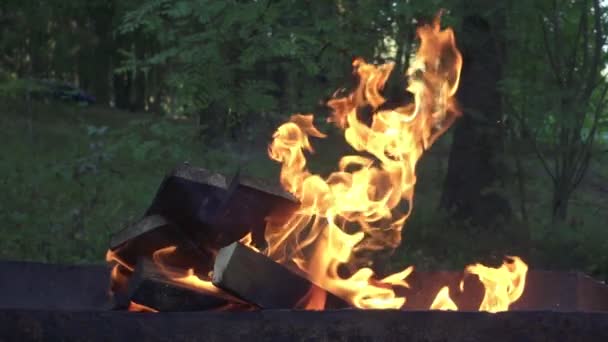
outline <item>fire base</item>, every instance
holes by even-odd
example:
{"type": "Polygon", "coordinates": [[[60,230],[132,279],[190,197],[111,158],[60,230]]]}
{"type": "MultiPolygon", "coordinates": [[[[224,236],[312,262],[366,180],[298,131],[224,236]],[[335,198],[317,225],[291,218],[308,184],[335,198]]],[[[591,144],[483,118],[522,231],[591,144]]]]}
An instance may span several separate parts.
{"type": "MultiPolygon", "coordinates": [[[[357,310],[353,309],[317,311],[277,310],[260,310],[248,312],[181,312],[137,313],[111,310],[112,302],[108,292],[110,269],[104,265],[59,265],[24,262],[0,262],[0,341],[233,341],[252,340],[285,341],[305,340],[312,341],[529,341],[608,341],[608,289],[605,285],[578,273],[535,271],[528,274],[526,291],[520,300],[513,305],[514,311],[493,314],[469,311],[449,312],[416,310],[426,307],[439,286],[447,285],[456,286],[461,276],[458,272],[422,272],[411,276],[412,294],[408,295],[409,306],[412,310],[357,310]]],[[[462,298],[461,309],[474,310],[467,308],[466,298],[462,298]]]]}
{"type": "Polygon", "coordinates": [[[221,312],[169,313],[89,312],[35,311],[21,310],[1,310],[0,315],[0,340],[7,341],[201,341],[301,341],[541,341],[608,341],[608,313],[558,312],[506,312],[495,314],[475,312],[462,312],[375,310],[302,311],[280,310],[235,313],[221,312]]]}

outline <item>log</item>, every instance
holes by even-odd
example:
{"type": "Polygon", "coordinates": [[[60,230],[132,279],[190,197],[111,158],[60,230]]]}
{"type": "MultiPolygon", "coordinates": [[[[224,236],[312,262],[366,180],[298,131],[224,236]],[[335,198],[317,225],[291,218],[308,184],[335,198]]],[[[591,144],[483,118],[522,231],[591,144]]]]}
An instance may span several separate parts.
{"type": "Polygon", "coordinates": [[[195,311],[221,309],[229,306],[229,304],[240,304],[237,299],[223,293],[213,293],[185,285],[169,278],[168,274],[187,274],[183,269],[177,269],[163,265],[163,271],[151,260],[147,258],[139,259],[134,273],[129,282],[128,297],[130,301],[140,304],[159,311],[195,311]]]}
{"type": "Polygon", "coordinates": [[[241,298],[247,302],[254,304],[264,309],[284,309],[303,308],[306,297],[313,293],[324,293],[327,297],[325,308],[344,308],[349,306],[344,301],[320,288],[305,278],[291,271],[286,267],[275,262],[258,252],[237,242],[219,250],[215,261],[212,280],[213,284],[241,298]]]}
{"type": "Polygon", "coordinates": [[[285,221],[299,206],[297,199],[282,189],[280,185],[243,175],[239,170],[228,184],[226,178],[222,175],[184,164],[171,171],[162,182],[152,204],[147,211],[147,215],[161,215],[174,222],[201,248],[213,250],[220,248],[240,239],[248,233],[252,233],[254,241],[258,244],[264,243],[264,229],[269,218],[279,222],[285,221]]]}
{"type": "Polygon", "coordinates": [[[185,163],[174,169],[165,177],[160,186],[151,205],[145,215],[161,215],[174,222],[181,228],[190,233],[205,231],[205,224],[209,217],[213,216],[220,205],[226,199],[228,187],[224,176],[201,168],[197,168],[185,163]]]}
{"type": "Polygon", "coordinates": [[[184,269],[190,268],[194,265],[197,265],[194,270],[196,274],[205,275],[211,270],[213,259],[212,252],[201,249],[198,245],[191,241],[187,235],[173,223],[162,216],[158,215],[151,215],[144,218],[135,224],[120,231],[111,237],[110,249],[118,259],[133,269],[139,257],[145,257],[152,258],[154,252],[167,247],[174,246],[175,250],[165,260],[172,266],[184,269]]]}
{"type": "Polygon", "coordinates": [[[265,243],[264,234],[267,219],[283,222],[299,207],[299,201],[292,195],[282,189],[280,185],[246,176],[239,171],[232,179],[226,197],[217,210],[204,219],[216,241],[216,245],[225,246],[241,238],[251,231],[255,245],[261,245],[265,243]]]}
{"type": "MultiPolygon", "coordinates": [[[[0,261],[0,309],[55,310],[63,311],[76,310],[107,310],[111,303],[108,291],[110,269],[106,264],[92,265],[67,265],[20,261],[0,261]]],[[[526,289],[520,299],[512,305],[511,310],[522,311],[539,310],[575,312],[592,311],[608,311],[608,286],[581,273],[537,270],[529,270],[526,282],[526,289]]],[[[439,289],[446,285],[456,288],[450,294],[458,305],[458,284],[462,278],[462,272],[442,272],[416,271],[407,278],[412,293],[407,294],[406,310],[427,310],[439,289]]],[[[465,282],[465,294],[474,291],[474,285],[465,282]]],[[[476,310],[483,293],[478,293],[472,310],[476,310]]],[[[476,281],[475,277],[469,276],[467,280],[476,281]]]]}

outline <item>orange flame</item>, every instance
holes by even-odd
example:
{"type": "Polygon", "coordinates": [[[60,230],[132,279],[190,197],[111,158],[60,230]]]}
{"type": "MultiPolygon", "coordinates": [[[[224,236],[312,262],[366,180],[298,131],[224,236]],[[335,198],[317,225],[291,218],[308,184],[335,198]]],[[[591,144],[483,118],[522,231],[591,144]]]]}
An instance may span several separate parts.
{"type": "Polygon", "coordinates": [[[234,303],[244,303],[243,301],[225,292],[214,285],[212,283],[210,279],[202,279],[194,273],[194,269],[189,269],[184,272],[177,272],[166,267],[163,259],[175,252],[177,246],[169,246],[158,250],[153,253],[153,260],[163,274],[176,283],[195,290],[215,296],[223,298],[234,303]]]}
{"type": "Polygon", "coordinates": [[[441,30],[438,16],[432,24],[419,27],[416,32],[421,41],[419,49],[407,73],[409,80],[408,91],[414,95],[414,104],[390,110],[375,111],[371,127],[360,121],[357,115],[357,108],[370,106],[375,110],[386,101],[380,93],[393,68],[393,63],[377,66],[365,63],[362,59],[354,60],[353,65],[360,80],[358,88],[347,97],[334,99],[327,104],[334,110],[330,120],[344,130],[345,140],[357,151],[371,156],[350,155],[341,157],[338,170],[325,179],[307,171],[304,151],[313,152],[308,136],[322,138],[326,136],[314,127],[312,115],[292,115],[290,122],[279,127],[269,148],[270,158],[282,163],[280,180],[283,186],[300,200],[301,208],[283,225],[275,225],[270,221],[266,229],[267,254],[277,262],[292,263],[307,275],[310,280],[331,292],[348,300],[357,308],[401,308],[407,299],[396,295],[392,285],[406,286],[405,278],[412,272],[412,267],[381,280],[376,280],[373,270],[367,267],[360,268],[344,279],[339,273],[339,267],[349,262],[355,253],[398,247],[401,241],[401,230],[412,209],[413,191],[416,180],[415,169],[418,159],[449,126],[459,113],[453,98],[458,86],[462,58],[456,47],[453,30],[449,29],[441,30]],[[402,200],[408,201],[407,211],[401,214],[397,207],[402,200]]]}
{"type": "Polygon", "coordinates": [[[310,289],[299,301],[295,306],[295,309],[312,310],[324,310],[327,296],[327,294],[325,290],[317,286],[312,285],[310,289]]]}
{"type": "Polygon", "coordinates": [[[440,290],[432,303],[430,307],[431,310],[439,310],[446,311],[448,310],[457,311],[458,307],[456,305],[452,300],[449,295],[449,287],[444,285],[440,290]]]}
{"type": "Polygon", "coordinates": [[[113,265],[110,276],[110,294],[113,295],[118,292],[126,291],[125,290],[127,286],[128,279],[128,275],[124,273],[129,273],[129,274],[133,272],[133,267],[129,265],[123,261],[117,256],[115,252],[108,250],[106,254],[106,260],[109,264],[113,265]]]}
{"type": "Polygon", "coordinates": [[[528,268],[526,264],[518,257],[507,257],[511,260],[505,260],[502,266],[495,268],[488,267],[480,264],[476,264],[468,266],[465,271],[467,273],[477,275],[484,286],[485,290],[484,296],[481,304],[479,308],[480,311],[496,312],[507,311],[512,303],[519,299],[523,293],[525,286],[525,281],[528,268]]]}
{"type": "Polygon", "coordinates": [[[143,312],[156,313],[159,311],[157,310],[144,305],[136,303],[137,302],[130,301],[129,305],[127,310],[133,312],[143,312]]]}
{"type": "Polygon", "coordinates": [[[257,247],[253,245],[253,241],[252,234],[250,231],[249,233],[239,240],[239,242],[245,246],[250,247],[248,248],[252,249],[257,252],[261,252],[260,251],[257,247]]]}

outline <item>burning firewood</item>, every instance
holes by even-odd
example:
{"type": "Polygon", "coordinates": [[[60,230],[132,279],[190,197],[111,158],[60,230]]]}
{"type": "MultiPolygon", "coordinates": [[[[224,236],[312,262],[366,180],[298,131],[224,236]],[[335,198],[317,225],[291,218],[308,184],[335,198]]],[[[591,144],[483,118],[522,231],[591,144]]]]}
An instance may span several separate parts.
{"type": "Polygon", "coordinates": [[[205,274],[211,269],[212,258],[212,254],[201,249],[188,238],[176,225],[159,215],[154,215],[145,217],[135,224],[120,231],[113,236],[110,243],[110,248],[114,258],[119,260],[121,264],[133,269],[139,257],[152,257],[153,253],[163,248],[170,246],[175,246],[176,250],[171,256],[171,265],[179,267],[187,267],[191,265],[193,260],[197,260],[197,265],[201,266],[194,270],[198,273],[205,274]]]}
{"type": "Polygon", "coordinates": [[[185,229],[192,230],[202,229],[206,218],[214,213],[227,196],[227,185],[225,176],[192,166],[188,164],[182,164],[170,172],[162,182],[151,205],[147,211],[146,215],[160,214],[169,219],[185,229]]]}
{"type": "MultiPolygon", "coordinates": [[[[403,226],[411,213],[416,180],[416,163],[460,114],[455,98],[463,62],[451,28],[442,29],[439,14],[432,22],[417,28],[420,45],[407,71],[409,91],[414,103],[388,110],[382,92],[395,64],[372,65],[359,58],[352,63],[360,83],[351,94],[334,98],[326,104],[333,110],[330,120],[342,130],[346,141],[353,149],[353,153],[340,158],[336,171],[326,176],[312,173],[307,167],[307,154],[314,151],[310,138],[323,138],[327,136],[315,127],[313,114],[296,114],[276,130],[268,150],[269,158],[281,163],[280,182],[286,191],[247,179],[238,173],[229,184],[224,176],[185,164],[172,171],[163,181],[146,215],[160,215],[175,223],[174,237],[179,243],[167,245],[165,235],[163,243],[149,243],[143,237],[154,232],[164,232],[166,228],[136,229],[119,235],[109,256],[116,260],[151,255],[157,267],[174,265],[172,258],[185,261],[178,269],[182,274],[163,271],[160,278],[156,269],[142,264],[130,285],[139,291],[152,280],[154,287],[158,282],[188,290],[202,289],[211,294],[221,293],[220,288],[253,305],[266,309],[321,309],[345,306],[344,300],[354,307],[365,309],[401,309],[406,302],[412,266],[381,278],[370,266],[372,253],[394,250],[401,242],[403,226]],[[249,242],[266,243],[263,254],[236,241],[244,238],[249,242]],[[205,270],[215,257],[212,283],[206,280],[207,273],[196,273],[196,266],[205,270]],[[361,107],[369,107],[373,112],[369,121],[363,122],[357,114],[361,107]],[[197,255],[202,249],[210,255],[197,255]],[[159,262],[158,255],[168,258],[159,262]]],[[[467,273],[477,276],[485,288],[479,309],[494,312],[507,310],[523,293],[527,267],[522,261],[495,268],[474,265],[467,268],[467,273]]],[[[462,305],[454,284],[441,284],[435,288],[436,295],[424,296],[425,306],[435,309],[469,308],[462,305]]],[[[156,310],[160,308],[184,310],[185,303],[164,306],[131,294],[131,302],[156,310]]],[[[132,273],[126,262],[118,263],[132,273]]]]}
{"type": "Polygon", "coordinates": [[[276,263],[262,254],[237,242],[221,249],[216,257],[213,274],[213,284],[243,299],[264,309],[286,309],[299,308],[314,309],[343,308],[348,306],[344,301],[315,285],[308,280],[294,273],[282,265],[276,263]]]}
{"type": "Polygon", "coordinates": [[[159,311],[191,311],[221,309],[226,309],[237,306],[243,310],[247,309],[248,305],[216,288],[212,287],[210,283],[208,288],[204,288],[193,285],[189,285],[183,279],[190,277],[185,270],[166,266],[160,266],[146,257],[138,260],[134,273],[129,282],[128,298],[130,303],[135,303],[159,311]]]}
{"type": "Polygon", "coordinates": [[[264,231],[267,220],[284,221],[300,206],[298,200],[290,194],[282,189],[279,184],[274,184],[242,175],[239,171],[232,180],[228,190],[228,194],[218,209],[205,219],[212,236],[216,238],[216,245],[225,246],[240,239],[248,233],[252,234],[253,242],[259,244],[264,242],[264,231]]]}
{"type": "Polygon", "coordinates": [[[160,214],[175,222],[200,247],[207,249],[217,249],[240,239],[249,232],[253,233],[254,241],[262,242],[267,219],[280,220],[285,218],[299,206],[298,201],[278,185],[273,185],[241,175],[239,171],[228,185],[225,176],[185,164],[183,164],[172,171],[163,181],[152,204],[148,210],[146,215],[160,214]]]}

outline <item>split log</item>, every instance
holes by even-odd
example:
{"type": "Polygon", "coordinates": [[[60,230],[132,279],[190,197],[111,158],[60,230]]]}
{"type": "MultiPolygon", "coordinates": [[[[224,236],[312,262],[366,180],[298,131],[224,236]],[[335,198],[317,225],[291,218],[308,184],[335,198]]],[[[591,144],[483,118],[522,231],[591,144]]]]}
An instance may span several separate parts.
{"type": "Polygon", "coordinates": [[[246,308],[247,305],[218,289],[217,293],[212,293],[212,291],[189,286],[171,279],[169,274],[182,274],[186,275],[186,271],[166,266],[161,269],[151,260],[146,258],[139,259],[134,273],[129,282],[128,299],[131,301],[159,311],[167,312],[176,311],[193,311],[221,309],[236,305],[246,308]]]}
{"type": "Polygon", "coordinates": [[[264,243],[264,232],[267,220],[271,219],[275,221],[284,222],[293,212],[299,208],[299,202],[294,196],[282,189],[280,185],[246,176],[237,171],[231,182],[225,199],[216,211],[205,219],[212,236],[216,239],[216,245],[225,246],[241,238],[251,231],[254,243],[260,245],[264,243]]]}
{"type": "Polygon", "coordinates": [[[201,168],[197,168],[186,164],[182,164],[170,172],[164,179],[159,188],[151,205],[145,215],[161,215],[176,223],[180,227],[188,231],[203,231],[207,218],[213,215],[219,206],[226,199],[228,186],[224,176],[201,168]]]}
{"type": "Polygon", "coordinates": [[[117,258],[123,263],[133,268],[140,257],[145,257],[152,258],[154,252],[167,247],[174,246],[175,250],[169,255],[165,259],[169,265],[176,267],[185,269],[192,268],[193,264],[199,265],[194,270],[196,274],[206,274],[211,270],[213,259],[212,253],[202,249],[189,239],[176,225],[159,215],[153,215],[145,217],[137,223],[118,232],[111,238],[110,249],[117,258]]]}
{"type": "Polygon", "coordinates": [[[260,244],[264,242],[264,231],[267,219],[271,218],[275,221],[286,220],[299,206],[299,202],[290,194],[282,189],[280,185],[245,176],[237,172],[228,185],[225,176],[185,164],[173,170],[163,181],[152,204],[148,210],[147,215],[159,214],[174,222],[201,248],[214,250],[236,241],[251,232],[256,243],[260,244]]]}
{"type": "Polygon", "coordinates": [[[243,299],[264,309],[281,309],[304,308],[307,297],[314,293],[327,297],[325,308],[330,309],[349,307],[344,301],[320,288],[316,285],[263,255],[235,241],[235,243],[221,249],[216,257],[213,274],[213,284],[243,299]]]}

